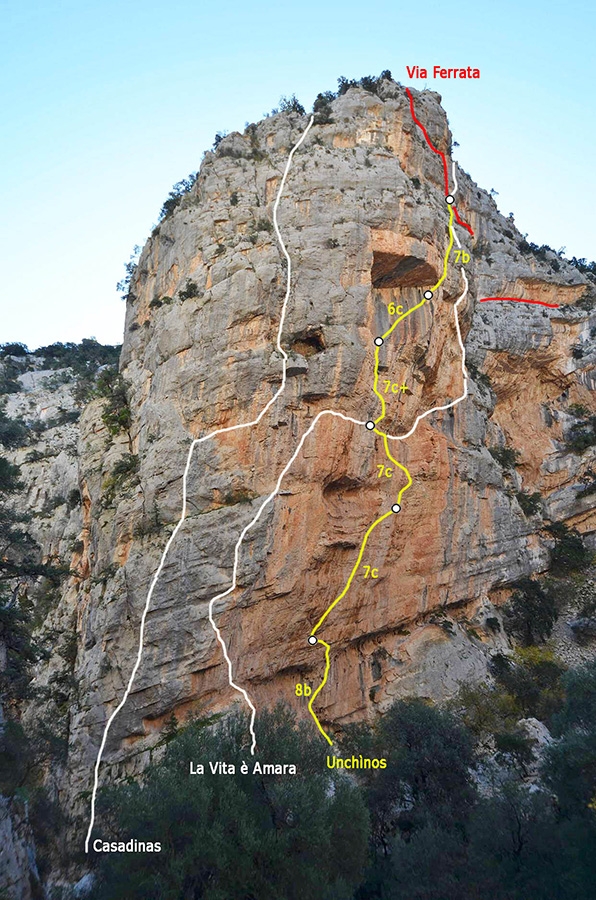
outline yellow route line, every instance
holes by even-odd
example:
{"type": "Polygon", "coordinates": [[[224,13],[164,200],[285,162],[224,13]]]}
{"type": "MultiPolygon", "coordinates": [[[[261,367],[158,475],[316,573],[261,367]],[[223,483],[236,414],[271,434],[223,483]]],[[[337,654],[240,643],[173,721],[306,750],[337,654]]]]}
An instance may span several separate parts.
{"type": "MultiPolygon", "coordinates": [[[[346,595],[361,564],[368,539],[376,526],[394,513],[390,510],[375,520],[369,527],[365,534],[361,544],[358,556],[344,589],[334,600],[323,614],[311,632],[311,638],[321,626],[334,608],[346,595]]],[[[324,730],[313,708],[313,703],[327,682],[330,669],[330,645],[318,637],[317,641],[325,647],[325,668],[322,681],[309,700],[308,708],[320,732],[330,745],[334,743],[324,730]]],[[[401,470],[407,476],[407,483],[399,490],[397,502],[401,505],[402,496],[411,486],[413,481],[409,470],[392,456],[389,450],[387,434],[375,428],[373,432],[383,438],[385,452],[389,460],[401,470]]],[[[454,241],[454,232],[453,228],[454,214],[452,205],[449,204],[449,240],[443,263],[443,272],[438,281],[431,289],[434,293],[447,277],[448,262],[454,241]]],[[[386,415],[386,404],[385,397],[378,391],[379,371],[379,347],[375,345],[375,361],[373,390],[381,402],[382,411],[380,416],[374,421],[376,426],[386,415]]],[[[384,341],[390,335],[398,324],[414,312],[422,307],[427,301],[424,297],[420,302],[399,316],[382,336],[384,341]]]]}
{"type": "MultiPolygon", "coordinates": [[[[449,257],[454,244],[454,234],[453,225],[454,215],[453,208],[450,204],[449,208],[450,212],[448,225],[449,233],[449,240],[443,263],[443,272],[437,283],[430,289],[433,293],[439,288],[447,276],[448,264],[449,257]]],[[[380,347],[375,346],[375,365],[373,391],[380,400],[382,409],[381,414],[375,421],[377,425],[386,416],[386,404],[384,396],[378,391],[379,369],[379,355],[380,347]]],[[[383,340],[390,336],[397,325],[414,312],[419,309],[427,302],[424,297],[420,302],[399,316],[382,336],[383,340]]]]}
{"type": "Polygon", "coordinates": [[[386,404],[385,397],[378,391],[379,371],[379,353],[380,347],[375,346],[375,359],[374,376],[373,391],[380,400],[382,409],[381,416],[375,421],[380,421],[386,416],[386,404]]]}
{"type": "Polygon", "coordinates": [[[389,510],[377,519],[370,525],[363,538],[357,559],[346,584],[342,592],[334,600],[323,614],[311,632],[311,636],[314,636],[316,632],[321,626],[329,614],[337,604],[341,601],[348,591],[357,571],[360,566],[369,536],[379,523],[394,514],[389,510]]]}
{"type": "Polygon", "coordinates": [[[389,450],[387,435],[375,428],[374,432],[383,438],[385,452],[387,456],[400,470],[404,472],[408,480],[405,486],[401,488],[398,494],[397,502],[401,505],[402,496],[411,486],[413,482],[412,478],[408,469],[392,456],[389,450]]]}
{"type": "Polygon", "coordinates": [[[312,696],[308,704],[308,708],[320,732],[331,746],[333,742],[322,727],[312,707],[312,705],[317,696],[326,684],[330,668],[330,660],[329,655],[330,649],[330,645],[321,639],[318,639],[318,643],[321,643],[325,648],[325,657],[326,661],[323,679],[321,683],[312,696]]]}

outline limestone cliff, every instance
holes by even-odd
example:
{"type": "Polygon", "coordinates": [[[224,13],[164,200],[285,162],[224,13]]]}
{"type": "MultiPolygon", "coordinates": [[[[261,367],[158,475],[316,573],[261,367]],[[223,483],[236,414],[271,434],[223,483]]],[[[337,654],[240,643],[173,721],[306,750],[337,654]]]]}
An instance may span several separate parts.
{"type": "MultiPolygon", "coordinates": [[[[475,234],[455,226],[465,252],[470,289],[459,310],[470,376],[470,396],[451,411],[432,415],[392,451],[413,476],[400,514],[376,529],[363,561],[379,569],[375,581],[358,577],[320,633],[332,645],[330,679],[317,700],[317,714],[329,730],[384,709],[397,695],[449,696],[462,680],[483,676],[491,650],[505,645],[497,608],[516,578],[547,570],[552,542],[544,524],[555,520],[574,526],[593,542],[596,492],[579,495],[583,480],[593,477],[594,448],[573,452],[567,441],[582,407],[594,413],[595,314],[590,312],[590,279],[554,253],[531,253],[512,221],[500,215],[492,198],[457,166],[457,206],[475,234]],[[558,308],[478,301],[493,296],[524,296],[555,304],[558,308]],[[488,448],[517,450],[517,466],[505,469],[488,448]],[[519,498],[540,492],[539,511],[524,514],[519,498]]],[[[87,806],[75,797],[91,788],[92,770],[108,716],[121,700],[136,657],[141,614],[165,545],[181,515],[183,473],[191,439],[256,418],[281,383],[282,364],[275,342],[288,274],[271,216],[289,153],[308,124],[308,116],[283,112],[224,138],[204,159],[194,186],[154,231],[142,252],[128,299],[121,372],[128,385],[132,424],[113,438],[101,420],[102,400],[92,400],[80,416],[75,485],[80,487],[84,505],[54,521],[46,540],[68,543],[73,576],[51,616],[77,635],[68,723],[68,754],[57,780],[65,804],[84,815],[87,806]],[[115,465],[132,453],[139,465],[129,478],[113,479],[115,465]]],[[[289,356],[286,390],[257,426],[217,436],[195,447],[188,473],[188,513],[164,561],[147,618],[143,657],[130,696],[109,733],[101,778],[142,768],[168,717],[197,710],[222,711],[243,700],[229,684],[227,666],[207,616],[209,600],[229,586],[236,540],[269,492],[316,414],[330,408],[361,421],[379,416],[379,402],[373,391],[373,340],[390,326],[389,303],[413,306],[441,274],[449,236],[441,163],[413,121],[404,88],[384,80],[376,95],[355,86],[333,101],[326,123],[314,124],[293,159],[277,215],[292,264],[291,292],[281,341],[289,356]]],[[[237,590],[215,605],[214,615],[226,642],[236,680],[259,708],[283,699],[307,717],[305,701],[295,696],[296,682],[320,683],[324,654],[306,643],[311,628],[346,583],[366,528],[392,504],[401,475],[380,479],[377,466],[386,463],[382,440],[362,427],[332,416],[321,418],[260,521],[243,542],[237,590]]],[[[381,378],[408,388],[387,395],[386,431],[403,435],[421,412],[461,396],[462,372],[453,305],[462,292],[461,264],[451,257],[446,279],[429,302],[399,325],[380,352],[381,378]]],[[[413,92],[418,115],[451,167],[451,133],[437,93],[413,92]]],[[[40,469],[30,477],[33,493],[53,474],[40,469]]],[[[49,683],[55,662],[39,666],[39,683],[49,683]]]]}

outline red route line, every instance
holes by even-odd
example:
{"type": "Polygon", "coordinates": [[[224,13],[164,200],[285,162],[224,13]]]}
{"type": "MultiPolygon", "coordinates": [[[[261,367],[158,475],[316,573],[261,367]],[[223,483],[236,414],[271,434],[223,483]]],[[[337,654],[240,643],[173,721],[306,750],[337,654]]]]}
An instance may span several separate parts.
{"type": "MultiPolygon", "coordinates": [[[[417,118],[414,107],[413,95],[408,87],[406,87],[406,92],[408,96],[412,117],[414,121],[422,131],[428,145],[433,152],[441,157],[443,169],[445,196],[449,195],[449,182],[447,161],[444,153],[436,148],[432,142],[425,127],[421,121],[417,118]]],[[[460,216],[455,204],[451,204],[458,224],[468,230],[473,237],[474,233],[470,225],[463,221],[460,216]]]]}
{"type": "Polygon", "coordinates": [[[513,297],[488,297],[478,300],[482,303],[492,301],[509,301],[537,305],[555,309],[559,308],[559,304],[553,304],[538,300],[513,297]]]}

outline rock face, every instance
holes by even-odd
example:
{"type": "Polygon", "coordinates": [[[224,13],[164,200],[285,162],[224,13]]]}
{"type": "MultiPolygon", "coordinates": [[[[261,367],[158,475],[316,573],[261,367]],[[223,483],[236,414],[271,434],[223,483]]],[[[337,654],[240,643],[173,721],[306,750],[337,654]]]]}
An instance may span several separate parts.
{"type": "Polygon", "coordinates": [[[0,797],[0,896],[18,900],[32,900],[32,898],[44,896],[35,860],[35,849],[32,835],[28,824],[26,807],[19,801],[0,797]]]}
{"type": "MultiPolygon", "coordinates": [[[[594,462],[594,450],[571,452],[565,442],[580,405],[594,412],[595,316],[588,311],[589,281],[554,253],[521,253],[522,235],[458,166],[457,206],[475,234],[455,226],[465,253],[469,291],[459,310],[469,367],[469,396],[452,410],[426,417],[409,440],[391,443],[391,452],[413,476],[400,513],[376,528],[361,562],[378,570],[378,578],[365,578],[362,567],[319,633],[331,646],[330,678],[315,704],[325,728],[372,715],[405,694],[445,698],[464,680],[483,676],[490,653],[504,644],[497,608],[512,581],[548,568],[550,542],[544,521],[565,521],[591,538],[596,527],[596,494],[577,495],[594,462]],[[557,304],[559,308],[479,301],[493,296],[522,296],[557,304]],[[517,467],[507,471],[488,450],[511,447],[519,453],[517,467]],[[517,500],[521,492],[542,494],[541,511],[526,516],[517,500]]],[[[277,214],[291,262],[291,287],[281,342],[289,357],[286,390],[256,426],[219,435],[194,447],[187,473],[187,514],[164,559],[146,620],[142,659],[130,695],[110,730],[100,780],[143,767],[167,719],[197,710],[223,711],[243,699],[229,684],[228,668],[208,617],[209,601],[231,585],[235,543],[275,484],[307,428],[321,410],[334,410],[362,422],[380,415],[380,403],[373,390],[374,338],[391,326],[390,303],[410,309],[441,276],[449,235],[441,164],[412,120],[405,91],[395,83],[383,82],[378,96],[354,87],[332,103],[332,123],[313,126],[294,156],[277,214]]],[[[214,430],[254,421],[282,382],[282,359],[274,346],[289,272],[273,227],[273,209],[289,153],[308,124],[308,117],[284,112],[225,138],[204,160],[196,183],[172,214],[159,225],[143,249],[128,301],[121,370],[129,386],[132,421],[128,434],[111,438],[101,420],[101,400],[90,402],[79,423],[78,478],[83,498],[82,525],[71,559],[73,576],[55,615],[74,618],[78,645],[72,674],[79,688],[69,718],[66,798],[81,814],[87,811],[73,798],[91,787],[93,766],[108,717],[121,700],[137,656],[141,615],[165,546],[182,513],[182,480],[191,441],[214,430]],[[117,462],[129,453],[138,456],[138,474],[106,493],[106,483],[117,462]]],[[[321,683],[324,651],[307,643],[311,629],[346,584],[368,526],[390,507],[405,479],[397,468],[390,480],[377,467],[388,464],[380,436],[329,414],[321,418],[282,482],[281,490],[242,543],[236,589],[214,605],[214,616],[228,648],[235,681],[247,691],[258,710],[283,699],[307,717],[306,700],[295,695],[296,682],[321,683]]],[[[408,388],[388,393],[383,429],[392,435],[406,434],[420,413],[461,396],[463,380],[453,304],[463,292],[462,264],[451,255],[445,280],[431,300],[400,324],[380,349],[380,382],[408,388]]],[[[413,92],[418,116],[451,165],[451,137],[438,94],[413,92]]]]}

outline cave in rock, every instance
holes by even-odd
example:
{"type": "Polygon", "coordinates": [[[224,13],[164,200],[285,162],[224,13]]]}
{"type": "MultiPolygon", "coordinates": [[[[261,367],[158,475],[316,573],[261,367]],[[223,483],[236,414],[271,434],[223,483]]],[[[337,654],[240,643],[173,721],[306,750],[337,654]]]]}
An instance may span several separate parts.
{"type": "Polygon", "coordinates": [[[381,251],[375,251],[373,255],[373,263],[371,273],[372,286],[377,289],[403,287],[423,287],[434,283],[437,279],[437,274],[434,268],[424,260],[414,256],[381,251]]]}

